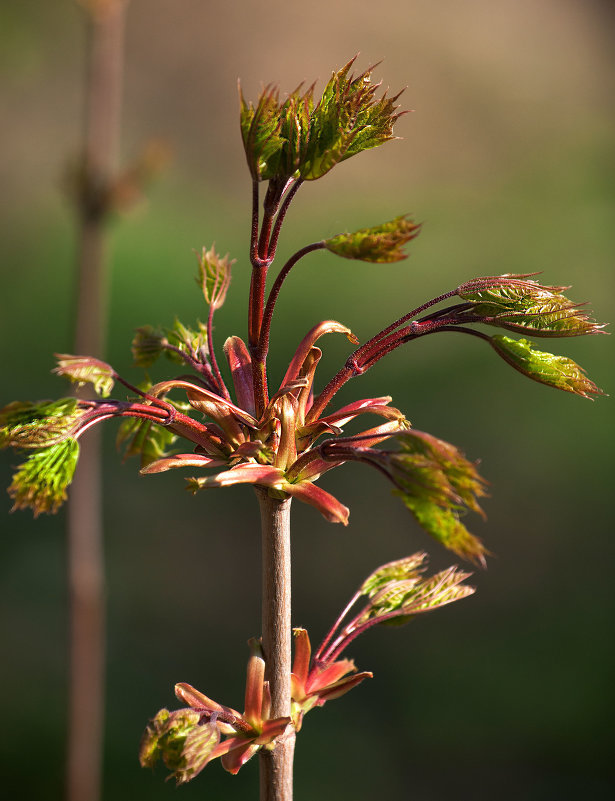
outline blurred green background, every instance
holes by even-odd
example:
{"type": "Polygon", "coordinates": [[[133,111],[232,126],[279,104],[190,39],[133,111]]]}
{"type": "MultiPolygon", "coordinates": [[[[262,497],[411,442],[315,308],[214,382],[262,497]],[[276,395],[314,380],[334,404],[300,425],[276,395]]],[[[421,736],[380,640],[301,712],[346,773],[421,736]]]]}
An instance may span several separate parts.
{"type": "MultiPolygon", "coordinates": [[[[374,267],[318,253],[301,263],[284,288],[273,332],[272,384],[305,331],[321,318],[339,319],[364,340],[407,309],[478,274],[543,271],[544,283],[573,284],[572,297],[591,301],[598,321],[614,320],[615,189],[613,36],[615,15],[611,2],[560,0],[382,0],[378,3],[180,0],[132,0],[128,20],[122,155],[127,161],[149,137],[163,137],[174,147],[174,162],[149,193],[149,202],[114,227],[108,358],[121,373],[136,380],[128,346],[135,326],[204,317],[191,249],[212,244],[238,258],[229,300],[217,319],[218,342],[233,332],[245,336],[250,190],[237,124],[236,78],[250,99],[270,80],[291,91],[301,81],[324,80],[358,51],[360,68],[385,58],[376,73],[393,91],[407,85],[398,141],[347,162],[299,193],[280,241],[280,258],[310,241],[412,212],[425,226],[406,263],[374,267]]],[[[296,759],[296,801],[384,797],[435,800],[610,798],[613,703],[613,400],[586,401],[524,380],[476,340],[442,335],[402,349],[346,388],[345,399],[390,393],[415,425],[462,447],[491,483],[487,522],[470,521],[496,556],[474,578],[478,594],[400,630],[374,631],[349,649],[361,669],[374,670],[375,679],[306,718],[296,759]]],[[[106,799],[255,798],[256,760],[233,779],[215,765],[181,791],[137,765],[137,746],[145,723],[161,706],[174,704],[173,683],[186,680],[223,703],[241,708],[247,638],[259,633],[259,563],[256,501],[247,487],[188,496],[178,474],[140,478],[135,463],[120,464],[109,429],[105,479],[108,588],[108,689],[104,795],[106,799]]],[[[50,375],[53,352],[70,350],[75,238],[72,216],[61,189],[63,171],[79,147],[85,55],[83,14],[74,2],[24,1],[0,6],[0,61],[4,115],[2,130],[2,382],[0,402],[64,395],[66,386],[50,375]]],[[[67,602],[63,514],[34,521],[28,511],[9,516],[10,500],[1,498],[2,775],[20,784],[12,799],[62,798],[65,729],[67,602]]],[[[347,530],[327,523],[310,507],[294,505],[294,619],[318,641],[354,589],[374,566],[427,547],[435,569],[451,564],[449,556],[426,538],[377,474],[352,464],[322,482],[352,509],[347,530]]],[[[607,392],[615,390],[611,340],[598,337],[546,343],[579,361],[607,392]]],[[[330,337],[319,372],[323,384],[349,352],[345,339],[330,337]]],[[[15,455],[1,453],[0,482],[8,486],[15,455]]]]}

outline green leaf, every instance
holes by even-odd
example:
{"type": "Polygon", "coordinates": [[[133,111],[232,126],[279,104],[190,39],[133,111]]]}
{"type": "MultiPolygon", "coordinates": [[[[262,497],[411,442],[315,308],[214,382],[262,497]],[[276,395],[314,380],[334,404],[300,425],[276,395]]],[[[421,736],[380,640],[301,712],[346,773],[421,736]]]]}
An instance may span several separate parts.
{"type": "Polygon", "coordinates": [[[415,494],[430,498],[444,505],[453,504],[459,508],[465,506],[473,511],[483,514],[476,498],[486,496],[486,482],[479,474],[475,463],[469,461],[459,449],[447,442],[424,432],[411,429],[397,435],[397,440],[401,447],[401,452],[390,454],[393,479],[403,488],[407,488],[415,494]]]}
{"type": "Polygon", "coordinates": [[[513,367],[525,375],[534,380],[562,390],[574,393],[582,397],[589,398],[593,395],[599,395],[604,394],[591,380],[587,378],[582,368],[569,358],[555,355],[537,350],[533,347],[533,343],[525,339],[516,340],[502,335],[491,336],[490,342],[498,354],[513,367]]]}
{"type": "Polygon", "coordinates": [[[362,585],[359,591],[361,595],[365,595],[371,598],[384,587],[390,583],[403,580],[418,579],[426,568],[427,554],[423,552],[419,552],[407,557],[382,565],[367,578],[362,585]]]}
{"type": "Polygon", "coordinates": [[[91,384],[98,395],[104,398],[109,396],[113,387],[117,374],[110,365],[92,357],[63,354],[55,354],[58,361],[58,367],[54,368],[54,373],[68,377],[70,381],[80,386],[91,384]]]}
{"type": "MultiPolygon", "coordinates": [[[[314,108],[313,91],[313,85],[304,94],[300,93],[301,86],[290,95],[281,108],[281,128],[280,133],[285,142],[283,149],[279,153],[278,164],[278,172],[289,177],[296,175],[306,156],[310,136],[311,116],[314,108]]],[[[275,171],[275,162],[272,166],[275,171]]]]}
{"type": "Polygon", "coordinates": [[[487,552],[481,540],[469,532],[459,519],[458,510],[452,506],[447,506],[424,496],[416,496],[402,490],[394,490],[393,494],[399,497],[414,516],[419,524],[432,536],[445,547],[462,557],[484,566],[487,552]]]}
{"type": "Polygon", "coordinates": [[[402,449],[400,453],[389,454],[388,470],[398,489],[393,493],[400,497],[422,527],[446,547],[463,557],[484,564],[486,551],[480,540],[469,532],[459,520],[459,514],[467,509],[483,514],[477,500],[486,494],[484,481],[473,464],[453,445],[423,432],[410,429],[397,437],[402,449]]]}
{"type": "Polygon", "coordinates": [[[14,475],[8,493],[14,501],[13,510],[31,507],[36,518],[41,512],[54,513],[66,499],[66,490],[74,475],[79,453],[79,445],[76,440],[69,438],[56,444],[32,452],[14,475]]]}
{"type": "Polygon", "coordinates": [[[10,446],[16,448],[36,448],[47,447],[69,437],[83,413],[76,398],[65,398],[56,401],[24,402],[12,402],[0,410],[0,448],[10,446]]]}
{"type": "Polygon", "coordinates": [[[170,449],[177,438],[167,427],[159,425],[151,421],[133,417],[127,417],[122,420],[118,432],[116,443],[118,449],[125,445],[124,452],[124,459],[137,455],[141,457],[141,467],[143,468],[157,460],[172,453],[170,449]]]}
{"type": "Polygon", "coordinates": [[[431,435],[412,429],[396,434],[401,451],[380,451],[372,448],[358,449],[357,458],[377,466],[392,480],[396,487],[394,494],[400,497],[422,527],[446,547],[465,558],[483,564],[486,550],[479,539],[468,532],[459,519],[459,515],[469,509],[483,515],[477,499],[485,495],[486,482],[479,474],[475,464],[471,462],[454,446],[431,435]]]}
{"type": "Polygon", "coordinates": [[[503,275],[473,279],[457,288],[457,295],[473,305],[466,313],[472,317],[477,316],[483,318],[480,322],[515,331],[520,331],[539,336],[555,336],[562,337],[601,333],[603,326],[596,324],[582,309],[582,304],[575,304],[560,291],[564,288],[543,286],[532,280],[524,280],[528,276],[503,275]]]}
{"type": "Polygon", "coordinates": [[[142,738],[139,756],[141,767],[154,767],[161,758],[166,767],[170,770],[178,785],[193,779],[206,765],[212,751],[219,741],[220,737],[215,722],[199,723],[200,713],[191,709],[184,709],[171,712],[163,708],[148,725],[142,738]]]}
{"type": "Polygon", "coordinates": [[[207,326],[197,321],[198,330],[191,329],[176,319],[172,328],[159,329],[148,325],[138,328],[135,333],[131,347],[135,365],[145,368],[150,367],[162,353],[172,362],[182,364],[195,361],[205,365],[208,361],[207,326]]]}
{"type": "Polygon", "coordinates": [[[371,83],[372,67],[356,77],[349,72],[355,60],[354,58],[333,75],[325,88],[321,100],[312,113],[309,140],[305,159],[300,169],[300,176],[307,181],[320,178],[338,163],[364,150],[375,147],[393,138],[393,125],[399,117],[395,103],[398,96],[387,99],[386,95],[376,100],[376,93],[380,85],[371,83]]]}
{"type": "MultiPolygon", "coordinates": [[[[467,597],[475,592],[475,588],[462,583],[471,574],[460,571],[453,566],[404,589],[403,585],[398,592],[393,588],[389,596],[383,592],[383,600],[387,601],[382,606],[382,611],[378,616],[390,615],[393,611],[395,615],[381,622],[390,625],[403,625],[409,621],[418,614],[434,610],[448,604],[467,597]],[[395,603],[390,603],[393,598],[395,603]]],[[[377,598],[375,602],[381,600],[377,598]]]]}
{"type": "MultiPolygon", "coordinates": [[[[168,344],[176,348],[183,354],[193,356],[197,361],[206,362],[208,353],[207,332],[207,326],[197,321],[198,331],[183,325],[177,318],[172,329],[166,329],[168,344]]],[[[181,361],[181,357],[175,354],[173,351],[168,350],[164,352],[172,361],[181,361]]]]}
{"type": "Polygon", "coordinates": [[[397,98],[375,98],[379,85],[370,83],[372,67],[356,77],[349,73],[355,58],[332,75],[317,105],[314,104],[313,87],[302,93],[300,86],[281,104],[277,88],[268,86],[263,91],[256,107],[246,103],[240,91],[240,125],[247,161],[254,180],[286,180],[299,177],[305,180],[314,180],[321,177],[341,161],[363,150],[375,147],[393,138],[393,125],[399,116],[395,102],[397,98]]]}
{"type": "Polygon", "coordinates": [[[406,558],[390,563],[379,568],[367,579],[359,592],[369,596],[370,602],[353,621],[353,628],[382,622],[397,625],[406,623],[415,615],[432,610],[465,597],[473,593],[475,589],[463,583],[470,574],[459,570],[454,566],[426,578],[422,576],[427,566],[427,553],[418,553],[406,558]]]}
{"type": "Polygon", "coordinates": [[[157,329],[150,325],[146,325],[136,329],[131,348],[135,366],[147,368],[154,364],[164,351],[167,340],[165,333],[161,330],[157,329]]]}
{"type": "Polygon", "coordinates": [[[212,246],[208,252],[204,247],[198,257],[199,265],[199,273],[197,277],[197,282],[202,289],[207,304],[214,309],[220,308],[224,303],[230,282],[231,276],[231,267],[235,260],[230,260],[228,254],[221,258],[212,246]]]}
{"type": "Polygon", "coordinates": [[[286,141],[280,135],[281,123],[277,89],[269,86],[264,89],[255,108],[250,104],[246,103],[240,90],[240,124],[242,137],[248,165],[253,179],[258,180],[269,179],[274,176],[274,171],[267,165],[270,160],[276,161],[274,156],[280,152],[286,141]]]}
{"type": "Polygon", "coordinates": [[[330,251],[344,258],[360,260],[375,263],[390,263],[399,261],[407,258],[407,254],[402,250],[403,246],[418,235],[421,226],[413,223],[406,214],[391,221],[375,227],[361,229],[352,233],[341,234],[324,241],[325,247],[330,251]]]}

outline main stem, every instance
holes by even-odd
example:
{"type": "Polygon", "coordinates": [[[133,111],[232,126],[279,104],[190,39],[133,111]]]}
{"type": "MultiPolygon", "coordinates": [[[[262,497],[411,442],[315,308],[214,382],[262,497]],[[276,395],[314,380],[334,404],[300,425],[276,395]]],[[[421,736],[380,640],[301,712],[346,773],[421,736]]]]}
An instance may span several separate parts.
{"type": "MultiPolygon", "coordinates": [[[[255,487],[260,508],[262,536],[262,642],[266,665],[266,679],[270,682],[272,718],[290,716],[291,710],[291,596],[290,498],[283,500],[270,497],[267,489],[255,487]]],[[[260,750],[260,801],[293,801],[293,763],[295,735],[293,730],[278,741],[273,751],[260,750]]]]}

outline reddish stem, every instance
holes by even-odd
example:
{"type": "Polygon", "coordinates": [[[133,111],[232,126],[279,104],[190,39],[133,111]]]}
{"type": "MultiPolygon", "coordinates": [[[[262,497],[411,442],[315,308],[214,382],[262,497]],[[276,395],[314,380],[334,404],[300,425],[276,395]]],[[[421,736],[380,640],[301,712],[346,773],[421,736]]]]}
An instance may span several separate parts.
{"type": "Polygon", "coordinates": [[[277,216],[269,242],[268,251],[272,259],[274,256],[277,248],[277,244],[282,225],[288,209],[298,190],[303,183],[303,179],[299,178],[294,182],[283,201],[279,212],[277,216]]]}
{"type": "Polygon", "coordinates": [[[357,350],[354,355],[358,360],[362,356],[364,351],[368,350],[384,337],[423,311],[439,303],[448,298],[456,295],[456,289],[447,293],[441,295],[429,301],[414,309],[394,322],[386,328],[378,333],[357,350]]]}
{"type": "MultiPolygon", "coordinates": [[[[227,400],[230,400],[230,394],[222,378],[215,354],[213,342],[213,327],[214,305],[212,301],[209,310],[207,328],[208,346],[210,361],[217,388],[227,400]]],[[[215,287],[212,293],[212,298],[215,291],[215,287]]]]}
{"type": "Polygon", "coordinates": [[[323,662],[325,661],[323,655],[327,646],[344,619],[361,595],[361,593],[357,591],[340,614],[328,633],[313,656],[313,660],[323,662]]]}
{"type": "Polygon", "coordinates": [[[250,252],[250,257],[252,264],[258,257],[258,241],[259,219],[259,182],[253,178],[252,185],[252,208],[251,229],[250,252]]]}
{"type": "MultiPolygon", "coordinates": [[[[306,418],[306,423],[312,422],[318,418],[335,395],[350,378],[363,373],[386,355],[410,340],[436,332],[456,330],[490,339],[479,332],[458,326],[462,321],[450,311],[465,310],[467,304],[453,306],[414,322],[399,331],[399,326],[417,314],[449,297],[455,295],[454,291],[440,296],[418,307],[377,334],[359,348],[350,356],[345,365],[331,380],[315,400],[306,418]],[[448,317],[440,317],[446,313],[448,317]]],[[[462,322],[474,322],[470,319],[462,322]]]]}
{"type": "Polygon", "coordinates": [[[283,283],[290,271],[299,260],[309,253],[325,247],[324,241],[320,241],[306,246],[298,251],[292,256],[288,260],[276,278],[270,291],[264,311],[256,358],[260,360],[265,360],[269,349],[269,341],[271,324],[276,302],[283,283]]]}

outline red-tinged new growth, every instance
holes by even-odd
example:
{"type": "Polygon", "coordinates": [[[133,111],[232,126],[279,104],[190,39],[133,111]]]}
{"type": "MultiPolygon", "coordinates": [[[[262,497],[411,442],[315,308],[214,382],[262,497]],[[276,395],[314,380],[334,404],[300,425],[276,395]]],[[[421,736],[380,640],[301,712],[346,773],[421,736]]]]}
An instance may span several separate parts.
{"type": "Polygon", "coordinates": [[[295,651],[292,675],[293,720],[298,731],[305,713],[329,700],[340,697],[372,674],[368,672],[357,673],[353,660],[338,659],[354,639],[375,625],[386,624],[404,624],[419,614],[430,611],[473,594],[474,588],[463,583],[470,575],[453,566],[428,578],[422,577],[427,565],[427,553],[417,553],[411,556],[385,564],[369,575],[350,600],[317,650],[312,655],[309,637],[305,629],[295,628],[295,651]],[[360,605],[360,598],[367,598],[367,603],[360,605]]]}
{"type": "Polygon", "coordinates": [[[243,483],[267,488],[278,497],[292,496],[317,508],[329,521],[348,523],[348,508],[315,483],[323,474],[349,460],[369,464],[387,476],[418,522],[435,538],[461,556],[483,564],[486,550],[458,519],[466,509],[481,512],[475,499],[484,494],[484,483],[474,468],[454,447],[420,432],[408,433],[409,423],[388,397],[359,400],[332,411],[327,409],[342,386],[400,346],[433,333],[458,332],[481,338],[517,370],[542,383],[589,398],[601,392],[572,360],[537,350],[529,340],[487,335],[473,326],[481,324],[542,337],[570,336],[599,333],[603,329],[563,294],[564,287],[543,286],[527,275],[504,275],[475,278],[409,311],[361,345],[345,325],[329,320],[315,325],[301,340],[278,389],[269,395],[267,364],[271,323],[282,285],[300,258],[321,249],[343,257],[377,263],[395,262],[407,256],[402,249],[421,229],[405,214],[381,225],[339,235],[302,247],[282,266],[265,300],[266,273],[274,259],[280,227],[301,182],[321,177],[340,161],[393,139],[392,126],[399,116],[393,99],[377,98],[378,85],[370,82],[371,68],[355,78],[350,72],[353,60],[333,75],[317,103],[311,88],[304,92],[299,88],[281,103],[276,89],[266,88],[255,108],[241,100],[241,129],[254,186],[251,246],[252,278],[249,301],[248,343],[233,335],[223,343],[235,400],[218,365],[213,339],[213,314],[223,304],[229,288],[232,260],[218,255],[213,247],[198,254],[198,281],[208,308],[207,322],[192,329],[176,320],[172,328],[158,329],[148,326],[138,329],[132,347],[135,364],[147,368],[162,354],[192,373],[138,388],[125,381],[108,365],[90,357],[61,355],[56,372],[79,384],[92,383],[101,400],[61,401],[63,413],[44,405],[12,404],[0,413],[0,444],[30,450],[28,461],[18,470],[9,489],[17,508],[31,505],[35,512],[55,511],[64,499],[77,461],[79,436],[93,424],[114,417],[124,418],[118,437],[127,455],[140,455],[143,474],[178,468],[211,468],[218,472],[188,479],[191,491],[243,483]],[[314,391],[316,371],[321,356],[320,337],[340,332],[358,347],[319,393],[314,391]],[[345,425],[367,413],[385,421],[349,437],[339,438],[345,425]],[[132,400],[107,400],[115,380],[121,382],[134,394],[132,400]],[[389,439],[397,440],[399,451],[382,451],[374,447],[389,439]],[[268,182],[261,221],[259,217],[259,185],[268,182]],[[180,438],[190,449],[170,450],[180,438]]]}
{"type": "Polygon", "coordinates": [[[161,709],[148,725],[142,739],[140,758],[143,767],[152,767],[161,759],[179,784],[192,780],[212,760],[219,758],[224,769],[234,774],[261,749],[273,749],[289,729],[300,731],[305,713],[343,695],[374,674],[366,671],[358,672],[352,660],[338,658],[354,639],[375,625],[408,622],[415,616],[472,595],[474,588],[463,583],[470,574],[451,567],[430,577],[423,577],[428,561],[424,552],[383,565],[369,575],[353,596],[317,650],[313,655],[308,632],[302,628],[294,628],[294,655],[291,677],[291,717],[270,719],[271,702],[268,682],[264,680],[265,664],[259,642],[250,640],[251,655],[248,663],[244,713],[219,704],[186,683],[176,684],[175,695],[188,706],[172,712],[161,709]]]}
{"type": "MultiPolygon", "coordinates": [[[[240,126],[252,184],[250,247],[251,280],[247,307],[247,341],[232,335],[222,345],[228,369],[221,368],[214,343],[214,315],[228,294],[232,260],[204,247],[198,256],[198,282],[208,307],[207,320],[190,329],[177,319],[171,328],[140,327],[131,345],[135,364],[146,369],[164,354],[181,372],[164,381],[133,386],[108,365],[92,357],[61,355],[55,372],[78,384],[91,383],[99,397],[10,404],[0,411],[0,447],[13,447],[27,455],[8,488],[16,508],[31,507],[35,513],[56,511],[63,502],[77,463],[80,436],[96,423],[120,417],[118,441],[127,456],[140,456],[143,475],[185,467],[195,474],[187,480],[190,491],[244,484],[266,489],[274,501],[295,498],[316,508],[328,521],[348,524],[349,508],[314,482],[346,462],[362,462],[384,474],[418,523],[441,544],[466,559],[484,566],[487,549],[460,521],[467,510],[483,514],[478,502],[487,487],[476,468],[455,446],[413,428],[388,395],[356,400],[336,408],[333,402],[340,389],[397,348],[433,333],[463,333],[483,340],[512,367],[536,381],[587,398],[602,392],[571,359],[537,350],[529,339],[485,334],[477,325],[538,337],[566,337],[599,333],[603,330],[558,287],[542,286],[528,274],[476,277],[408,311],[362,344],[347,326],[329,319],[316,324],[300,339],[280,385],[270,392],[268,366],[272,320],[285,280],[300,261],[318,251],[383,266],[406,258],[405,248],[421,229],[407,214],[381,224],[306,244],[289,257],[267,289],[268,274],[276,255],[281,228],[298,190],[356,154],[395,139],[392,128],[399,117],[396,96],[379,95],[379,85],[371,82],[372,68],[354,77],[352,60],[332,75],[320,98],[299,87],[282,101],[276,88],[266,87],[255,106],[241,98],[240,126]],[[319,389],[316,377],[324,335],[343,334],[355,348],[339,371],[319,389]],[[344,428],[366,414],[378,419],[343,437],[344,428]],[[110,399],[116,381],[129,390],[129,399],[110,399]],[[379,447],[387,441],[396,443],[393,449],[379,447]],[[261,209],[261,183],[267,182],[261,209]]],[[[355,672],[352,661],[337,659],[345,647],[360,633],[376,623],[401,621],[472,592],[463,582],[467,575],[452,568],[429,579],[421,578],[425,556],[421,554],[380,568],[366,582],[313,656],[306,631],[297,630],[293,678],[293,726],[298,729],[305,711],[343,693],[370,674],[355,672]],[[346,624],[343,618],[355,602],[366,594],[368,604],[346,624]]],[[[190,779],[217,755],[233,773],[258,750],[271,747],[286,730],[290,718],[269,719],[268,690],[261,656],[252,653],[244,715],[216,704],[187,685],[178,685],[178,695],[189,707],[174,713],[163,709],[149,726],[140,757],[148,765],[161,756],[180,782],[190,779]]],[[[289,678],[290,650],[287,636],[284,648],[267,655],[275,704],[286,691],[277,679],[289,678]]],[[[281,756],[272,776],[292,751],[287,741],[264,765],[281,756]]],[[[291,608],[279,591],[279,609],[291,608]]],[[[277,553],[287,553],[280,536],[277,553]]],[[[288,561],[279,572],[291,573],[288,561]]]]}
{"type": "Polygon", "coordinates": [[[224,769],[235,775],[244,764],[262,748],[274,748],[276,740],[283,735],[292,722],[290,717],[270,718],[271,699],[268,682],[264,678],[266,666],[257,640],[250,640],[251,655],[248,662],[245,697],[245,709],[243,714],[229,707],[218,704],[188,684],[180,683],[175,686],[175,695],[188,707],[172,712],[162,708],[149,724],[143,736],[140,751],[140,762],[143,767],[153,767],[161,758],[179,785],[193,779],[212,760],[219,758],[224,769]]]}

